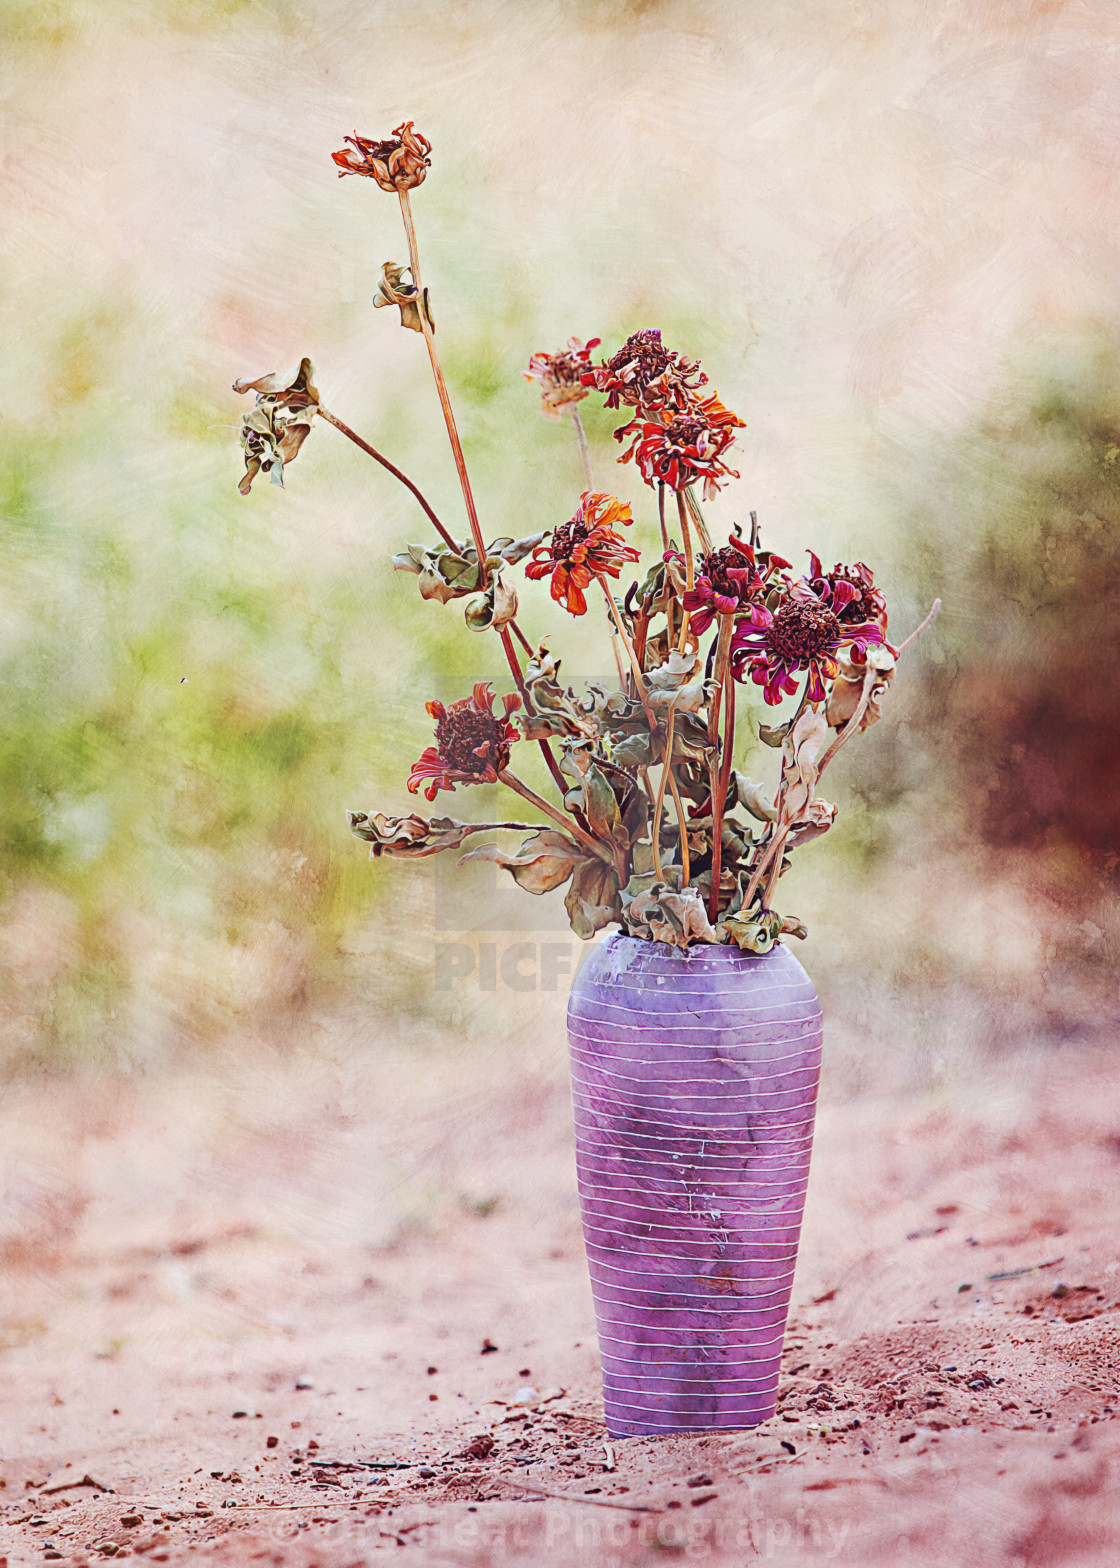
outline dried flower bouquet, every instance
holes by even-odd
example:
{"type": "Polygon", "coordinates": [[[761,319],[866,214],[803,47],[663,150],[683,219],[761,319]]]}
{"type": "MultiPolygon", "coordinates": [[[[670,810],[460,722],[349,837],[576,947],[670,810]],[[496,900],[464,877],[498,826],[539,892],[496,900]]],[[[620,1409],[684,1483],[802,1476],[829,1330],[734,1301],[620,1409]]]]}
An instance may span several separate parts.
{"type": "Polygon", "coordinates": [[[571,517],[529,537],[485,540],[437,348],[431,299],[422,279],[410,193],[424,181],[431,161],[429,142],[407,121],[381,142],[355,135],[333,157],[341,175],[365,176],[399,198],[410,263],[384,265],[374,305],[399,309],[401,325],[423,335],[462,489],[470,537],[456,539],[409,477],[322,405],[306,357],[293,374],[236,381],[233,390],[257,395],[243,422],[244,494],[260,471],[279,484],[318,416],[338,429],[409,488],[438,536],[394,555],[394,567],[415,574],[422,599],[442,603],[462,598],[467,627],[498,637],[514,687],[498,705],[489,680],[449,706],[429,701],[436,741],[414,763],[406,787],[433,803],[439,791],[501,782],[527,802],[544,821],[477,823],[451,817],[350,812],[350,827],[379,856],[414,858],[461,847],[475,834],[514,829],[529,834],[512,854],[493,841],[463,855],[498,862],[527,891],[540,895],[568,883],[566,905],[574,932],[585,939],[614,922],[630,935],[677,946],[731,943],[756,954],[768,953],[781,934],[805,935],[802,923],[775,910],[774,898],[791,851],[829,830],[838,809],[817,794],[820,778],[842,745],[877,721],[900,656],[931,623],[940,605],[898,647],[889,642],[887,606],[869,566],[837,564],[828,572],[812,551],[805,572],[763,547],[754,512],[746,534],[737,526],[725,543],[712,539],[700,504],[737,475],[728,462],[741,420],[718,399],[699,364],[664,346],[658,329],[635,331],[611,357],[595,360],[598,338],[532,356],[525,376],[539,384],[544,414],[573,424],[586,483],[571,517]],[[519,567],[576,618],[601,604],[618,680],[577,694],[561,678],[559,656],[521,630],[516,578],[519,567]],[[595,393],[626,418],[614,435],[656,499],[660,548],[623,592],[620,578],[643,557],[624,532],[634,523],[630,504],[595,488],[578,404],[595,393]],[[759,784],[735,767],[737,690],[750,680],[771,707],[797,697],[793,714],[758,735],[781,755],[777,788],[759,784]],[[529,786],[511,766],[517,746],[538,746],[558,795],[551,803],[529,786]]]}

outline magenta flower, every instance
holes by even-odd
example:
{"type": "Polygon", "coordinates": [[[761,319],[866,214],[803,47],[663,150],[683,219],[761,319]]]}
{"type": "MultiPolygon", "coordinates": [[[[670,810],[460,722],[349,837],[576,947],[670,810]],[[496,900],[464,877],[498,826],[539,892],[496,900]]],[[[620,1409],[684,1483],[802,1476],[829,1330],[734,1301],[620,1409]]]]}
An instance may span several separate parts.
{"type": "MultiPolygon", "coordinates": [[[[770,576],[791,564],[772,554],[764,558],[764,568],[761,572],[753,548],[732,537],[727,546],[703,556],[693,589],[684,595],[683,604],[690,617],[690,629],[700,636],[707,631],[717,614],[741,614],[757,625],[756,611],[762,608],[761,601],[770,585],[770,576]]],[[[683,560],[678,552],[671,552],[676,559],[683,560]]]]}
{"type": "Polygon", "coordinates": [[[855,662],[864,662],[868,646],[884,642],[882,630],[873,620],[846,624],[841,617],[856,596],[855,587],[848,581],[826,582],[823,591],[816,591],[805,578],[795,583],[774,611],[759,605],[751,622],[740,622],[731,640],[729,665],[736,680],[745,681],[748,671],[753,682],[763,687],[766,704],[775,705],[796,691],[800,672],[808,671],[807,701],[814,703],[825,700],[824,680],[833,680],[840,671],[836,656],[841,648],[851,645],[855,662]]]}

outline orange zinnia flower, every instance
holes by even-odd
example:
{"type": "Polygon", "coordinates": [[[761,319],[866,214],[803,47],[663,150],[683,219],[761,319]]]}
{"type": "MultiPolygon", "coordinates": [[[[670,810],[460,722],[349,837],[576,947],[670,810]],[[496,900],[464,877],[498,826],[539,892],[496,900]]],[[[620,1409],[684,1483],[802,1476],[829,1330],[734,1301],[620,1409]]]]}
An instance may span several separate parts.
{"type": "Polygon", "coordinates": [[[548,542],[537,547],[525,572],[534,581],[550,575],[552,597],[574,615],[583,615],[588,607],[584,592],[594,576],[605,574],[617,578],[624,563],[639,560],[640,552],[627,544],[612,528],[613,523],[628,525],[633,521],[630,506],[605,493],[587,492],[581,496],[579,509],[569,522],[553,530],[548,542]]]}

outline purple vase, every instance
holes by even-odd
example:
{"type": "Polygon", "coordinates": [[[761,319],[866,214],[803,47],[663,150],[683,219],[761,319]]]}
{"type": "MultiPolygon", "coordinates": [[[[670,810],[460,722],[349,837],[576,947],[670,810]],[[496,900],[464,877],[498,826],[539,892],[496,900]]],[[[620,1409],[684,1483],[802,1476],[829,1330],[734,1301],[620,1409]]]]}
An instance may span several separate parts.
{"type": "Polygon", "coordinates": [[[615,934],[596,948],[573,981],[568,1020],[581,1211],[601,1348],[607,1430],[612,1437],[756,1425],[772,1416],[808,1175],[822,1039],[821,1012],[814,987],[796,957],[781,944],[759,957],[729,946],[695,946],[685,953],[666,945],[615,934]]]}

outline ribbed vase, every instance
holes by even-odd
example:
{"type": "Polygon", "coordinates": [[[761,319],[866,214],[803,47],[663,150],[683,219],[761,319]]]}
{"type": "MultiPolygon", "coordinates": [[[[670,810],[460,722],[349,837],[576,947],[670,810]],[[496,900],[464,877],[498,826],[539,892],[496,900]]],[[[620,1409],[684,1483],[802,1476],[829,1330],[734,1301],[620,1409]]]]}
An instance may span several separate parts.
{"type": "Polygon", "coordinates": [[[779,1367],[807,1185],[822,1039],[821,1012],[814,987],[796,957],[781,943],[761,957],[727,946],[697,946],[684,953],[665,944],[614,935],[598,946],[573,981],[568,1017],[581,1212],[599,1331],[608,1433],[613,1437],[755,1425],[774,1414],[779,1367]]]}

